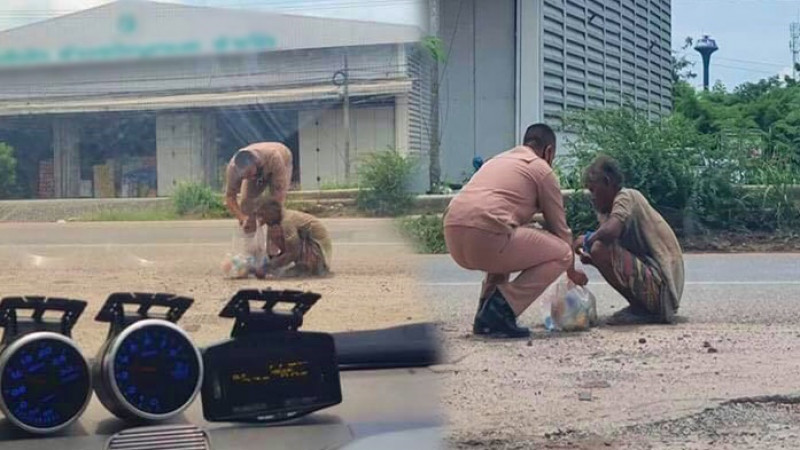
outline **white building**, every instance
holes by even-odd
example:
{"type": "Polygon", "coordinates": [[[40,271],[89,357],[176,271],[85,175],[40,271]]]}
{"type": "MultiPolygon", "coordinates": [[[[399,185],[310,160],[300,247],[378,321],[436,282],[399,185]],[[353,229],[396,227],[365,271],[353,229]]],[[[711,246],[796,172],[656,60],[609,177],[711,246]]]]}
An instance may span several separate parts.
{"type": "Polygon", "coordinates": [[[283,141],[293,150],[296,159],[294,181],[303,190],[345,182],[346,136],[344,129],[344,71],[350,75],[347,87],[350,110],[350,159],[353,173],[365,153],[392,147],[406,153],[427,153],[423,73],[425,54],[417,45],[423,33],[416,27],[129,0],[82,11],[0,33],[0,140],[15,147],[28,195],[55,197],[169,195],[179,181],[202,181],[220,188],[221,169],[235,149],[254,141],[283,141]]]}

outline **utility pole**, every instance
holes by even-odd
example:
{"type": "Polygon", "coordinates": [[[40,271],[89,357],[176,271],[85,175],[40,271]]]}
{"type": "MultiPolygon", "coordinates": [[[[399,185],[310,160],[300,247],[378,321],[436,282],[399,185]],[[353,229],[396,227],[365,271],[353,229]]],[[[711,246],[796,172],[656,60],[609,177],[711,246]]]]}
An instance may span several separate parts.
{"type": "Polygon", "coordinates": [[[345,164],[345,179],[348,184],[351,180],[351,153],[350,155],[351,147],[350,107],[349,84],[349,67],[347,50],[345,47],[344,60],[344,86],[343,123],[345,134],[344,162],[345,164]]]}
{"type": "Polygon", "coordinates": [[[791,38],[790,43],[790,47],[792,54],[792,61],[793,77],[796,81],[798,78],[798,69],[797,67],[800,62],[800,22],[793,22],[790,26],[790,34],[791,38]]]}
{"type": "MultiPolygon", "coordinates": [[[[436,58],[432,58],[431,67],[431,79],[432,85],[430,94],[431,98],[429,137],[429,187],[432,189],[440,183],[441,174],[440,149],[439,110],[440,112],[439,83],[440,74],[439,67],[440,61],[436,58]]],[[[428,35],[438,40],[440,32],[440,4],[439,0],[428,0],[429,26],[428,35]]]]}

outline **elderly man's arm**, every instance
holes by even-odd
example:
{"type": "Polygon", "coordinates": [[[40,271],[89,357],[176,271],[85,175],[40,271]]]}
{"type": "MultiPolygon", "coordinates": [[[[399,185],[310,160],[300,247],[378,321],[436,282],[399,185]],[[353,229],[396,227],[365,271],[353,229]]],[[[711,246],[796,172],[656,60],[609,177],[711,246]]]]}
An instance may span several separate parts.
{"type": "Polygon", "coordinates": [[[278,270],[287,266],[292,263],[297,261],[300,255],[300,247],[298,239],[287,239],[285,245],[281,254],[270,261],[270,267],[274,270],[278,270]]]}

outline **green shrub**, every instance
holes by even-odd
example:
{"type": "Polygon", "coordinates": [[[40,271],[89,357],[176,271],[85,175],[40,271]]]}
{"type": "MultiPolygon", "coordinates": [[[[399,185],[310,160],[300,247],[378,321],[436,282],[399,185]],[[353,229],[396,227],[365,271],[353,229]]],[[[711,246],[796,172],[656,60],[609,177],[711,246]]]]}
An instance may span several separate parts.
{"type": "Polygon", "coordinates": [[[426,254],[444,254],[448,253],[444,237],[442,215],[424,215],[416,217],[407,217],[402,219],[400,223],[403,234],[412,241],[418,252],[426,254]]]}
{"type": "Polygon", "coordinates": [[[565,197],[564,203],[567,221],[568,224],[576,237],[590,230],[596,230],[598,226],[597,220],[597,216],[591,204],[590,196],[580,191],[565,197]]]}
{"type": "MultiPolygon", "coordinates": [[[[572,147],[575,163],[564,176],[568,184],[573,185],[580,179],[581,173],[601,152],[617,160],[625,176],[626,186],[639,190],[678,232],[685,235],[711,230],[737,230],[768,231],[800,225],[800,212],[795,198],[789,192],[798,180],[798,171],[787,154],[783,159],[775,155],[765,158],[752,157],[737,140],[736,131],[726,131],[713,135],[700,133],[694,124],[678,114],[659,120],[651,120],[643,114],[627,109],[584,112],[571,117],[570,128],[577,138],[572,147]],[[757,189],[747,189],[745,182],[762,185],[757,189]]],[[[570,223],[577,232],[589,218],[576,201],[569,201],[567,207],[570,223]]]]}
{"type": "Polygon", "coordinates": [[[360,186],[356,203],[359,209],[377,216],[398,216],[408,212],[413,204],[413,196],[410,190],[411,176],[416,166],[414,160],[393,150],[370,153],[363,161],[359,168],[360,186]]]}
{"type": "Polygon", "coordinates": [[[629,109],[589,111],[576,116],[569,122],[577,138],[572,147],[576,163],[569,178],[579,180],[584,169],[601,153],[614,158],[619,164],[626,178],[626,185],[641,191],[654,205],[681,210],[688,206],[691,199],[695,167],[702,161],[708,143],[697,132],[693,132],[689,122],[677,116],[667,118],[659,122],[651,121],[644,115],[629,109]]]}
{"type": "Polygon", "coordinates": [[[211,188],[203,184],[187,182],[179,185],[174,192],[172,196],[173,205],[176,213],[182,216],[219,217],[226,216],[226,210],[221,196],[211,188]]]}
{"type": "Polygon", "coordinates": [[[12,147],[4,143],[0,143],[0,198],[6,199],[11,197],[15,194],[17,187],[16,185],[17,161],[12,147]]]}

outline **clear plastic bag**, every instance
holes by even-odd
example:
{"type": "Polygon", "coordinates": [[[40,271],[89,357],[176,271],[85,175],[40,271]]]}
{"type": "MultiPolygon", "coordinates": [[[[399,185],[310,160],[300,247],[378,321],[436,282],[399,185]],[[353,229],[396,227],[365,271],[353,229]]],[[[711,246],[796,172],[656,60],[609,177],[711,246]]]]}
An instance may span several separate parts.
{"type": "Polygon", "coordinates": [[[265,227],[260,227],[253,233],[246,233],[237,227],[237,229],[233,236],[231,249],[226,255],[222,264],[222,270],[225,277],[236,279],[247,278],[250,274],[254,274],[259,278],[263,278],[266,274],[268,268],[269,260],[267,249],[267,233],[265,227]]]}
{"type": "Polygon", "coordinates": [[[561,275],[545,292],[542,296],[542,304],[545,328],[549,331],[584,331],[597,324],[596,298],[587,288],[575,285],[569,281],[566,275],[561,275]]]}

